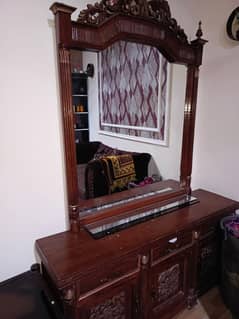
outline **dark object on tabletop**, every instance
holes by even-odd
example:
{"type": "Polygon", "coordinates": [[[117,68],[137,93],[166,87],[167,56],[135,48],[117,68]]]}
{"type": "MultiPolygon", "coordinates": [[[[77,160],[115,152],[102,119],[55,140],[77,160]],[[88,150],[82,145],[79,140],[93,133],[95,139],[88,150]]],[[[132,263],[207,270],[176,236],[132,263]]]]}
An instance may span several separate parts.
{"type": "Polygon", "coordinates": [[[239,216],[235,215],[223,218],[221,222],[221,227],[224,232],[224,239],[222,245],[222,269],[221,292],[225,303],[232,313],[235,318],[239,318],[239,305],[238,301],[239,289],[239,231],[239,216]]]}
{"type": "Polygon", "coordinates": [[[31,271],[26,272],[0,283],[0,318],[3,319],[62,319],[61,313],[57,308],[57,304],[51,299],[49,299],[48,294],[43,292],[46,288],[45,283],[43,279],[38,270],[38,268],[34,265],[31,271]]]}

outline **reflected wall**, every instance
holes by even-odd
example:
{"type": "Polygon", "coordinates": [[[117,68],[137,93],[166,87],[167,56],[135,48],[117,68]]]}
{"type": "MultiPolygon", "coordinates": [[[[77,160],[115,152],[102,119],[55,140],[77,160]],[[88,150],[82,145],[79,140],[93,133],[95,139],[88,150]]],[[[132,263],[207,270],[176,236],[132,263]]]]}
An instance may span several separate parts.
{"type": "Polygon", "coordinates": [[[166,146],[158,145],[146,142],[128,140],[128,139],[113,137],[100,133],[99,100],[99,87],[98,74],[99,70],[98,63],[98,57],[97,53],[91,52],[83,52],[83,68],[85,69],[88,63],[93,63],[95,67],[95,76],[88,79],[88,96],[89,115],[90,141],[100,141],[112,147],[115,147],[129,151],[141,152],[141,151],[149,153],[152,155],[152,159],[149,165],[149,175],[156,174],[160,174],[163,179],[175,179],[179,181],[181,154],[184,108],[186,77],[186,70],[185,66],[175,64],[170,66],[169,100],[169,117],[168,140],[168,145],[166,146]]]}

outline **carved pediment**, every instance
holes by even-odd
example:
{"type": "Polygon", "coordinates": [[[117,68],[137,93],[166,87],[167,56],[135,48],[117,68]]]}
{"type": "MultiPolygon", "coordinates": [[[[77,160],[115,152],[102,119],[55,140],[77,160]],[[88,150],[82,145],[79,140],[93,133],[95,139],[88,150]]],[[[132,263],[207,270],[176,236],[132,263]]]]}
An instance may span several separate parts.
{"type": "Polygon", "coordinates": [[[171,17],[170,9],[167,0],[153,0],[149,1],[145,0],[103,0],[98,3],[97,1],[94,5],[88,4],[86,9],[81,11],[78,18],[77,22],[81,24],[88,25],[93,26],[91,25],[99,26],[103,24],[113,17],[118,15],[129,16],[146,20],[156,21],[157,22],[164,26],[164,28],[171,30],[175,34],[178,39],[184,43],[188,43],[187,37],[183,29],[180,27],[175,19],[171,17]]]}

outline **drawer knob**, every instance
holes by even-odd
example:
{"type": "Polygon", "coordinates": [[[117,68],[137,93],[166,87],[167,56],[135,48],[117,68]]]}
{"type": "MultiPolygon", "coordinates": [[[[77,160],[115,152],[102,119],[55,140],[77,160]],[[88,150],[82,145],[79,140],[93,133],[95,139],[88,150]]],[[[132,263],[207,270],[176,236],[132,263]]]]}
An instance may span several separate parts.
{"type": "Polygon", "coordinates": [[[199,232],[198,231],[194,231],[194,235],[193,236],[196,241],[199,237],[199,232]]]}
{"type": "Polygon", "coordinates": [[[67,302],[71,302],[73,300],[74,296],[74,291],[72,289],[68,289],[64,291],[64,294],[63,299],[67,302]]]}

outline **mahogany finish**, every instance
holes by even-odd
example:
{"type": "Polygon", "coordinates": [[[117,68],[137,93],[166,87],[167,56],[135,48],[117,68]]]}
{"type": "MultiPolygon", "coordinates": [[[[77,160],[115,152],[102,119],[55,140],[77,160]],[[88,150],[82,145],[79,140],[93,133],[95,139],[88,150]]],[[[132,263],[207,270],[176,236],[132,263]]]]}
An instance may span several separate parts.
{"type": "Polygon", "coordinates": [[[213,265],[219,264],[218,253],[220,241],[216,234],[219,221],[223,216],[234,213],[239,207],[239,203],[209,192],[199,190],[192,193],[199,199],[199,203],[194,204],[111,235],[95,241],[83,228],[80,233],[65,232],[37,240],[36,247],[43,264],[43,273],[56,292],[56,298],[60,298],[64,311],[65,317],[71,319],[105,318],[102,314],[107,313],[109,318],[172,318],[173,314],[187,305],[191,306],[195,303],[197,295],[197,288],[204,292],[203,284],[208,289],[219,279],[214,276],[215,269],[213,265]],[[208,263],[209,259],[214,262],[208,263]]]}
{"type": "MultiPolygon", "coordinates": [[[[79,231],[82,207],[86,205],[79,197],[77,178],[76,155],[73,127],[71,84],[70,51],[72,49],[100,51],[119,40],[135,42],[153,46],[159,49],[170,62],[184,64],[187,68],[187,80],[184,115],[184,123],[181,160],[180,183],[181,193],[190,194],[191,190],[190,186],[192,165],[193,143],[198,83],[199,67],[202,61],[203,46],[208,41],[202,40],[201,22],[196,35],[196,40],[189,42],[184,31],[172,16],[167,1],[163,0],[154,0],[150,1],[142,0],[131,1],[113,0],[111,1],[104,0],[93,5],[88,5],[86,10],[81,11],[77,21],[71,21],[71,15],[77,8],[59,3],[55,3],[50,7],[55,16],[56,26],[56,33],[60,79],[61,99],[65,144],[66,170],[69,210],[70,224],[73,231],[79,231]]],[[[166,194],[172,198],[178,196],[178,190],[166,194]]],[[[165,200],[165,196],[156,197],[158,202],[165,200]]],[[[110,214],[117,214],[116,210],[112,209],[110,214]]]]}

